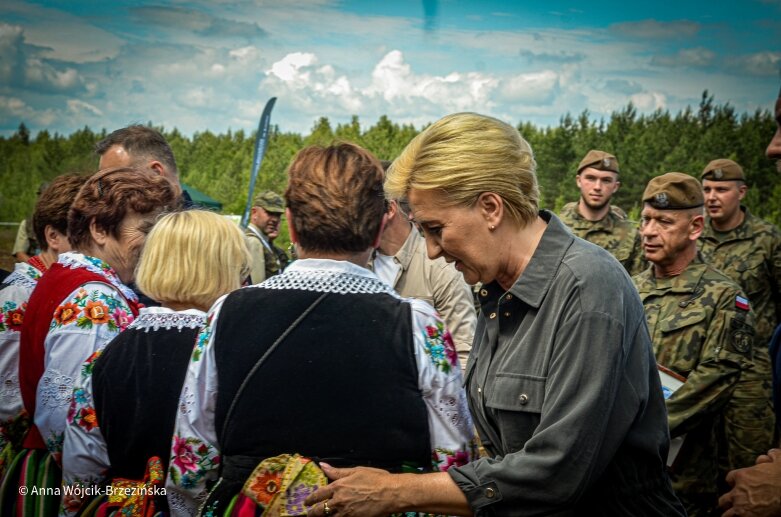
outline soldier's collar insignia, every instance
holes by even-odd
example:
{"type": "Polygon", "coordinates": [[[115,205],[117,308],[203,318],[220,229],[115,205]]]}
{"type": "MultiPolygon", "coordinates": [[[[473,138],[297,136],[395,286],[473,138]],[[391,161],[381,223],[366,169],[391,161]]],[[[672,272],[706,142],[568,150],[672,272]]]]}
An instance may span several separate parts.
{"type": "Polygon", "coordinates": [[[655,194],[655,203],[658,208],[666,208],[669,204],[669,200],[667,194],[663,192],[655,194]]]}
{"type": "Polygon", "coordinates": [[[724,174],[723,175],[723,170],[720,168],[716,168],[718,169],[714,169],[713,174],[714,178],[718,180],[722,179],[724,174]]]}

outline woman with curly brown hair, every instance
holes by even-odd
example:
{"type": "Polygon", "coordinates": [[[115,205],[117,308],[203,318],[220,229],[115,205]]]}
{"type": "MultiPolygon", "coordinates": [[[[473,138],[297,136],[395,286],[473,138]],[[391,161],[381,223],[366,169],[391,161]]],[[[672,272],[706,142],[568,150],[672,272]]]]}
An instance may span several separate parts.
{"type": "MultiPolygon", "coordinates": [[[[76,196],[68,216],[68,236],[73,251],[61,254],[58,260],[39,281],[29,300],[21,335],[19,376],[23,403],[34,422],[23,444],[30,454],[39,451],[50,452],[54,461],[59,463],[68,407],[70,403],[74,380],[82,363],[132,322],[138,311],[137,296],[126,285],[133,281],[135,267],[146,236],[158,215],[167,208],[173,207],[180,194],[178,188],[166,179],[131,168],[118,168],[99,171],[87,181],[76,196]]],[[[48,461],[47,455],[39,452],[33,455],[48,461]]],[[[30,480],[20,479],[20,484],[30,480]]]]}

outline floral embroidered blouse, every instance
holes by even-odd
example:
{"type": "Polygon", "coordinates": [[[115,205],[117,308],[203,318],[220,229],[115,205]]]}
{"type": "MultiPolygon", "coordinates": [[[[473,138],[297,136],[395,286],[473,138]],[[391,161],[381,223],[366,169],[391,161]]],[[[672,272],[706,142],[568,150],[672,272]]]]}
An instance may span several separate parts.
{"type": "MultiPolygon", "coordinates": [[[[8,443],[11,425],[20,416],[23,407],[18,376],[20,332],[28,299],[44,271],[42,262],[32,263],[24,262],[15,264],[14,270],[4,281],[0,288],[0,451],[8,443]],[[40,264],[37,268],[34,264],[40,264]]],[[[0,465],[0,473],[4,469],[0,465]]]]}
{"type": "MultiPolygon", "coordinates": [[[[216,480],[221,460],[215,425],[215,413],[218,384],[212,331],[216,326],[225,297],[221,297],[209,311],[206,325],[199,333],[189,366],[179,403],[166,484],[168,501],[172,516],[194,515],[200,503],[207,495],[207,485],[216,480]]],[[[445,471],[452,465],[463,465],[477,456],[472,422],[462,384],[461,371],[452,338],[433,308],[422,300],[405,299],[411,306],[411,312],[415,359],[418,371],[418,385],[427,409],[433,468],[445,471]]],[[[322,259],[301,259],[292,263],[284,272],[248,289],[258,288],[281,289],[291,288],[334,293],[387,293],[399,299],[397,294],[369,270],[347,262],[322,259]]]]}
{"type": "Polygon", "coordinates": [[[45,355],[44,371],[37,388],[34,421],[46,443],[48,449],[58,460],[61,455],[67,414],[73,390],[74,381],[83,363],[96,351],[101,349],[114,337],[132,323],[134,317],[127,301],[137,302],[137,297],[133,291],[122,283],[114,270],[106,263],[99,259],[74,252],[60,254],[57,262],[70,269],[84,268],[105,278],[105,282],[89,282],[78,288],[62,301],[53,314],[49,330],[44,342],[45,355]]]}
{"type": "MultiPolygon", "coordinates": [[[[93,378],[92,374],[95,361],[105,351],[101,349],[96,352],[82,365],[79,378],[76,382],[68,413],[64,439],[62,463],[63,471],[63,485],[75,487],[82,486],[96,486],[106,480],[108,470],[111,466],[106,442],[99,425],[94,401],[93,378]]],[[[151,343],[164,347],[171,338],[171,333],[177,333],[184,329],[198,329],[206,323],[206,313],[196,309],[177,311],[163,307],[142,308],[138,317],[126,329],[146,332],[144,339],[151,343]]],[[[79,509],[83,501],[75,495],[63,497],[60,514],[64,516],[74,515],[79,509]]],[[[123,342],[114,344],[134,346],[136,342],[123,342]]],[[[68,490],[68,494],[78,494],[79,490],[68,490]]],[[[148,458],[138,458],[143,464],[148,458]]]]}

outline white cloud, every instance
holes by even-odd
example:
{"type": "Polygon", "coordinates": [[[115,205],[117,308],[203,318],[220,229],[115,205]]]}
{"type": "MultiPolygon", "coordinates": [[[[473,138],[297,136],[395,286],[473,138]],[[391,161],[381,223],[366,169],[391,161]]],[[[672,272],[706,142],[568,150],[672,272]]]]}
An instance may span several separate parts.
{"type": "Polygon", "coordinates": [[[99,109],[91,104],[77,99],[67,99],[67,107],[69,111],[75,114],[79,114],[82,112],[86,112],[99,117],[103,116],[103,112],[99,109]]]}
{"type": "Polygon", "coordinates": [[[0,123],[6,126],[9,121],[14,125],[18,122],[24,122],[29,126],[36,126],[47,127],[59,119],[54,109],[43,109],[37,110],[30,106],[22,100],[18,98],[4,96],[0,95],[0,123]]]}
{"type": "Polygon", "coordinates": [[[650,19],[640,21],[619,23],[611,25],[610,29],[632,38],[655,39],[672,39],[693,37],[698,34],[701,28],[699,23],[687,20],[665,21],[660,21],[650,19]]]}
{"type": "Polygon", "coordinates": [[[668,56],[654,56],[651,60],[652,65],[668,67],[704,67],[713,64],[716,57],[716,53],[708,49],[701,47],[696,48],[682,49],[674,55],[668,56]]]}
{"type": "Polygon", "coordinates": [[[4,83],[19,88],[26,88],[49,93],[82,91],[84,87],[82,79],[75,68],[58,66],[56,67],[46,60],[40,57],[41,50],[25,43],[25,32],[22,27],[0,23],[0,55],[4,56],[0,63],[0,78],[4,83]]]}
{"type": "Polygon", "coordinates": [[[745,73],[756,76],[774,76],[778,77],[781,72],[781,52],[766,51],[743,56],[735,57],[730,59],[730,64],[735,68],[745,73]]]}
{"type": "Polygon", "coordinates": [[[667,108],[667,100],[664,94],[657,92],[643,92],[632,95],[630,98],[633,104],[641,111],[651,111],[659,109],[663,110],[667,108]]]}
{"type": "Polygon", "coordinates": [[[546,103],[551,101],[558,86],[558,74],[550,69],[545,71],[532,73],[520,74],[503,81],[501,92],[503,100],[510,102],[539,103],[546,103]]]}

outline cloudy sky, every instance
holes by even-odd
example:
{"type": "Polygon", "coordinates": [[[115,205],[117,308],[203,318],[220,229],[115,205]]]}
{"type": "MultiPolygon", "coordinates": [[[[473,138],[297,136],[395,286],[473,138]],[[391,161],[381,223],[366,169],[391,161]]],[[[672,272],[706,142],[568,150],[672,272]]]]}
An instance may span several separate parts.
{"type": "Polygon", "coordinates": [[[494,115],[514,124],[523,121],[554,126],[562,114],[588,109],[596,119],[632,101],[643,113],[659,108],[674,110],[697,104],[704,89],[741,111],[769,109],[781,83],[781,0],[638,2],[603,0],[488,1],[430,0],[157,0],[1,0],[0,5],[0,134],[10,135],[22,121],[34,132],[45,128],[67,134],[82,127],[114,129],[131,123],[148,121],[189,134],[202,130],[253,129],[268,97],[279,97],[271,120],[283,130],[308,133],[319,116],[327,116],[334,125],[357,114],[366,128],[383,115],[418,127],[449,113],[468,110],[494,115]]]}

